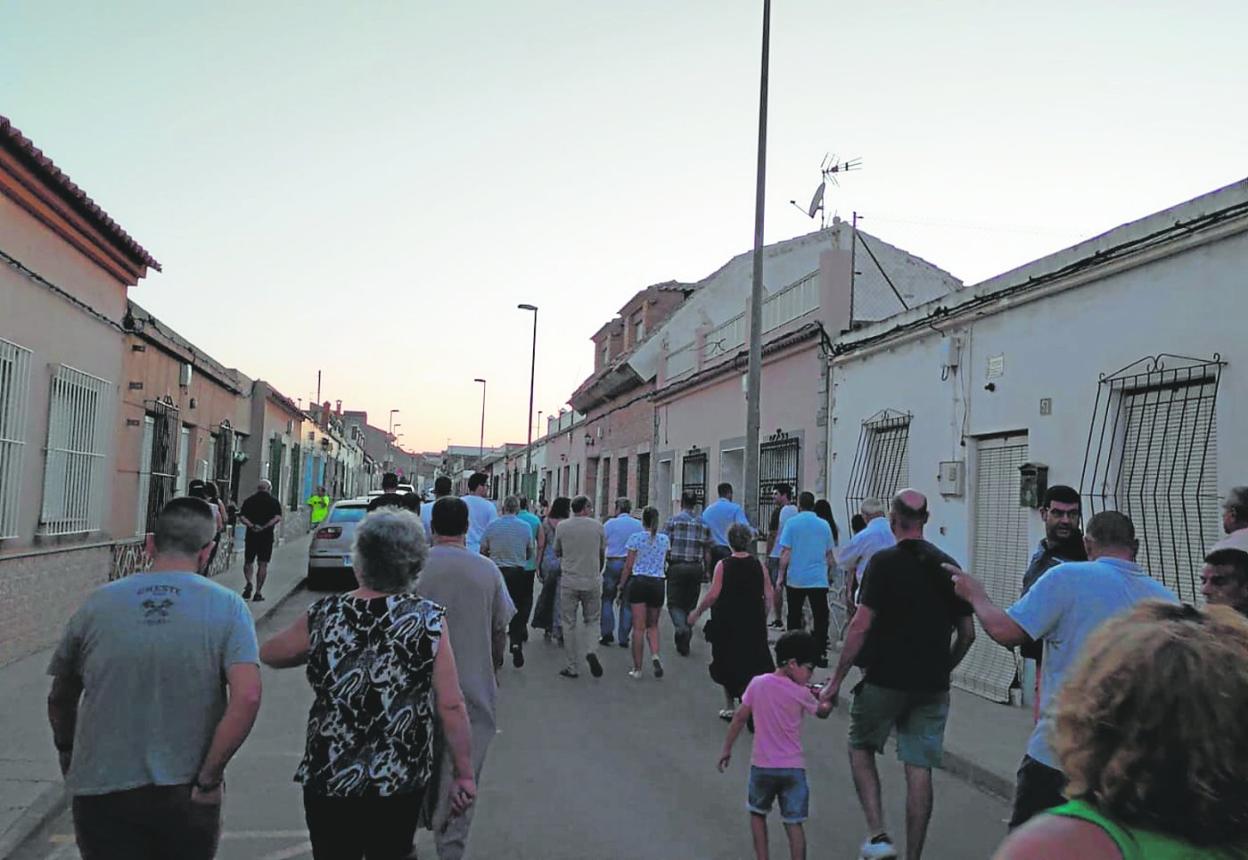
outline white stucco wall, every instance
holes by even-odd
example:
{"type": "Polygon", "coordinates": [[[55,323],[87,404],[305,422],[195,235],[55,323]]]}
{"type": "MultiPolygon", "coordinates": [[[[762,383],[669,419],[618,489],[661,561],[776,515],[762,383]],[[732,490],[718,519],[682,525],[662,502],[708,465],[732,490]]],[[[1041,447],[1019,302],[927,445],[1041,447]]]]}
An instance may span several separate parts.
{"type": "MultiPolygon", "coordinates": [[[[844,511],[850,473],[863,421],[884,408],[913,413],[909,437],[910,483],[928,494],[932,508],[929,538],[953,555],[973,565],[971,526],[975,470],[973,437],[1013,431],[1027,431],[1030,460],[1049,464],[1049,482],[1079,486],[1100,374],[1110,374],[1143,357],[1165,352],[1205,359],[1217,352],[1225,362],[1216,405],[1217,490],[1248,482],[1248,454],[1240,443],[1248,430],[1248,346],[1242,337],[1248,302],[1248,233],[1242,233],[1033,301],[1008,304],[1004,309],[958,325],[941,324],[946,338],[929,329],[914,339],[865,354],[842,356],[833,365],[833,407],[829,441],[832,459],[827,493],[839,515],[844,511]],[[966,459],[966,494],[960,498],[943,498],[935,492],[938,463],[949,459],[966,459]],[[941,378],[948,337],[963,338],[960,366],[945,382],[941,378]],[[1003,356],[1004,374],[990,381],[986,375],[988,358],[1003,356]],[[1052,415],[1040,415],[1040,398],[1052,398],[1052,415]]],[[[1044,535],[1039,516],[1031,518],[1031,544],[1044,535]]]]}

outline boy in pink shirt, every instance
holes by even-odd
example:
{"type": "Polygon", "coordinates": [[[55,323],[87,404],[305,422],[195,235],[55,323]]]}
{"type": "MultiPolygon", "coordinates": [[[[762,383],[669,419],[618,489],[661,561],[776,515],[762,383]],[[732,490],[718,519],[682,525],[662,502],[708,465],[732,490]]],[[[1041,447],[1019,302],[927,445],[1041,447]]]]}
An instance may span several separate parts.
{"type": "Polygon", "coordinates": [[[831,713],[833,701],[820,702],[815,692],[808,686],[818,657],[818,650],[813,635],[797,629],[781,636],[775,647],[777,670],[757,676],[751,680],[729,727],[719,762],[719,769],[722,773],[730,763],[732,746],[747,721],[753,716],[755,732],[751,760],[747,807],[751,816],[751,831],[757,860],[769,860],[766,817],[777,797],[789,844],[791,860],[805,860],[806,850],[803,822],[808,817],[809,795],[799,728],[804,715],[812,714],[824,720],[831,713]]]}

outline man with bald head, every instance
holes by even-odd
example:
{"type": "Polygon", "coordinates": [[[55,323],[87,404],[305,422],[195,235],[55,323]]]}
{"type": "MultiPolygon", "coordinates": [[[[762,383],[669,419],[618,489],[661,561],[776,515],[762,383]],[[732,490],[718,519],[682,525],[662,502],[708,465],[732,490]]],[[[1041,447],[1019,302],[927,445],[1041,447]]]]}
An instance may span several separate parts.
{"type": "Polygon", "coordinates": [[[271,482],[262,479],[258,482],[257,491],[243,502],[239,514],[239,520],[246,527],[245,544],[244,574],[246,582],[242,594],[243,599],[252,598],[255,602],[264,601],[263,590],[275,541],[276,526],[281,522],[283,510],[281,504],[271,493],[271,482]],[[253,564],[257,565],[254,582],[254,598],[253,593],[253,564]]]}
{"type": "Polygon", "coordinates": [[[932,809],[932,769],[941,763],[945,726],[948,715],[950,676],[975,639],[971,605],[958,598],[942,564],[952,564],[954,560],[923,538],[928,515],[927,498],[916,490],[906,488],[893,497],[888,518],[897,545],[876,551],[866,569],[859,606],[850,625],[836,670],[820,697],[834,701],[852,665],[864,665],[864,680],[854,688],[849,737],[851,772],[869,830],[860,855],[869,858],[898,856],[885,827],[875,758],[896,726],[898,756],[904,764],[907,787],[906,812],[906,857],[920,858],[932,809]]]}
{"type": "Polygon", "coordinates": [[[1061,563],[1045,572],[1020,599],[1007,609],[996,607],[981,582],[955,567],[948,568],[958,594],[971,603],[984,631],[996,642],[1008,648],[1035,642],[1043,644],[1040,690],[1040,714],[1018,771],[1010,829],[1017,828],[1034,816],[1065,802],[1064,791],[1066,780],[1051,742],[1056,696],[1067,676],[1077,663],[1088,637],[1106,621],[1131,609],[1138,602],[1148,599],[1178,602],[1177,596],[1135,563],[1139,545],[1132,520],[1118,511],[1101,511],[1088,521],[1083,539],[1088,561],[1061,563]]]}

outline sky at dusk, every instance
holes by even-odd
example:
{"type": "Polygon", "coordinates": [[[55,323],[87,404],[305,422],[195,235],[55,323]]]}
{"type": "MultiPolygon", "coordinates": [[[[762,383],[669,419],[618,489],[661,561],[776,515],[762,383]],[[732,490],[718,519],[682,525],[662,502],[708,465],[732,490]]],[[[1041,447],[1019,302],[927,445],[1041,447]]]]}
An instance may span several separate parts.
{"type": "MultiPolygon", "coordinates": [[[[307,402],[323,369],[323,398],[368,411],[377,425],[396,407],[406,447],[431,450],[478,440],[481,377],[487,378],[486,444],[525,440],[531,319],[516,303],[539,305],[536,410],[555,412],[592,369],[591,335],[648,283],[700,279],[752,244],[761,3],[742,0],[542,0],[479,2],[70,3],[59,0],[11,0],[0,5],[0,114],[6,115],[164,265],[130,296],[214,357],[307,402]]],[[[809,200],[825,152],[862,159],[863,168],[829,190],[830,210],[862,213],[864,229],[972,283],[1248,175],[1248,114],[1242,109],[1248,5],[1242,2],[904,2],[865,4],[775,0],[773,14],[766,237],[772,243],[818,227],[787,202],[809,200]]]]}

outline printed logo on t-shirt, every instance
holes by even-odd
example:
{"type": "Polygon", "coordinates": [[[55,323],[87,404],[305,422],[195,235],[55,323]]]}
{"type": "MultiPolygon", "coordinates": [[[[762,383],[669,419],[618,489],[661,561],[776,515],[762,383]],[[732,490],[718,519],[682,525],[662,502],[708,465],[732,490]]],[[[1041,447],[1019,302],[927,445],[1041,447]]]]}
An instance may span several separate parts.
{"type": "Polygon", "coordinates": [[[138,595],[152,595],[141,601],[140,605],[143,611],[142,623],[149,625],[156,625],[168,623],[171,609],[176,605],[175,598],[180,595],[181,589],[175,586],[167,585],[154,585],[139,589],[138,595]]]}

